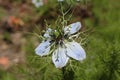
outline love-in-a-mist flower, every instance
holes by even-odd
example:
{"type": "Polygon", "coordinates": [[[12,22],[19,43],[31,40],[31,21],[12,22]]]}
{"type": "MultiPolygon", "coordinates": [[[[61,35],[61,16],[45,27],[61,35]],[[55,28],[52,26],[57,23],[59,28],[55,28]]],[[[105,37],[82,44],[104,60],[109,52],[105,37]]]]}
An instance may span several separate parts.
{"type": "MultiPolygon", "coordinates": [[[[58,0],[58,2],[63,2],[65,0],[58,0]]],[[[77,0],[75,1],[79,1],[81,0],[77,0]]]]}
{"type": "Polygon", "coordinates": [[[43,0],[32,0],[32,3],[37,7],[43,6],[44,4],[43,0]]]}
{"type": "Polygon", "coordinates": [[[65,0],[63,0],[58,0],[58,2],[61,2],[65,0]]]}
{"type": "Polygon", "coordinates": [[[76,42],[70,37],[77,33],[80,29],[81,28],[81,24],[80,22],[76,22],[76,23],[71,24],[62,28],[57,28],[59,29],[54,30],[50,28],[47,29],[44,35],[44,39],[45,38],[39,45],[35,50],[36,54],[42,56],[44,56],[50,54],[50,51],[53,50],[54,50],[52,54],[52,60],[54,64],[56,67],[57,68],[61,68],[65,66],[70,58],[72,58],[76,60],[81,61],[85,59],[86,58],[86,54],[84,50],[79,43],[76,42]]]}

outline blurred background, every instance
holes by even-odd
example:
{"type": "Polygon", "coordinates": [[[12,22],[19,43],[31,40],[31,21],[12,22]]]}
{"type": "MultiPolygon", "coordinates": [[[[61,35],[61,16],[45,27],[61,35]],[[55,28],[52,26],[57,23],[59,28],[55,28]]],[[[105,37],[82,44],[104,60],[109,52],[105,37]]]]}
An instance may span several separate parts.
{"type": "Polygon", "coordinates": [[[71,63],[69,62],[66,68],[66,75],[64,76],[68,77],[64,80],[120,80],[120,4],[120,0],[100,0],[102,1],[96,0],[57,0],[21,0],[0,0],[0,80],[63,80],[63,75],[61,69],[56,69],[54,65],[52,63],[51,57],[41,57],[36,55],[34,51],[34,50],[41,40],[39,39],[34,35],[31,33],[36,33],[40,35],[44,34],[43,33],[46,28],[46,22],[49,24],[53,24],[54,28],[57,25],[54,25],[54,24],[57,18],[62,15],[61,12],[60,8],[62,7],[64,12],[68,11],[68,13],[65,17],[67,20],[69,15],[71,17],[68,22],[68,24],[78,21],[82,22],[82,27],[81,31],[87,31],[88,36],[86,40],[86,42],[83,46],[86,52],[87,56],[87,58],[82,62],[78,62],[73,60],[71,63]]]}

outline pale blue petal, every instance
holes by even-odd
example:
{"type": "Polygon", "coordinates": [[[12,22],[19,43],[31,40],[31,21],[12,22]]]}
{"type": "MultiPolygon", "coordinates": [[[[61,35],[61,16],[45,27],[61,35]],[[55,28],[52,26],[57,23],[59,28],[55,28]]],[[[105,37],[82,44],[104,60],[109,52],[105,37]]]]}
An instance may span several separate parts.
{"type": "Polygon", "coordinates": [[[51,37],[50,34],[52,31],[52,29],[50,28],[48,28],[45,33],[44,36],[46,38],[50,38],[51,37]]]}
{"type": "Polygon", "coordinates": [[[56,68],[60,68],[64,67],[67,63],[69,59],[69,58],[66,54],[66,49],[64,48],[59,47],[59,48],[54,51],[52,57],[53,62],[56,67],[56,68]]]}
{"type": "Polygon", "coordinates": [[[50,50],[50,41],[43,41],[43,42],[39,44],[37,48],[35,49],[35,53],[38,55],[43,56],[48,54],[50,50]]]}
{"type": "Polygon", "coordinates": [[[58,2],[61,2],[65,0],[63,0],[58,0],[58,2]]]}
{"type": "Polygon", "coordinates": [[[81,23],[80,22],[76,22],[76,23],[71,24],[65,27],[64,29],[64,33],[69,35],[72,34],[73,34],[79,31],[81,27],[81,23]]]}
{"type": "Polygon", "coordinates": [[[65,44],[66,46],[67,54],[68,56],[73,58],[77,60],[81,60],[80,61],[86,58],[86,54],[84,50],[81,46],[79,46],[81,45],[76,42],[69,42],[65,44]]]}
{"type": "Polygon", "coordinates": [[[36,0],[32,0],[32,3],[37,7],[43,6],[44,5],[43,1],[39,0],[40,1],[36,0]]]}

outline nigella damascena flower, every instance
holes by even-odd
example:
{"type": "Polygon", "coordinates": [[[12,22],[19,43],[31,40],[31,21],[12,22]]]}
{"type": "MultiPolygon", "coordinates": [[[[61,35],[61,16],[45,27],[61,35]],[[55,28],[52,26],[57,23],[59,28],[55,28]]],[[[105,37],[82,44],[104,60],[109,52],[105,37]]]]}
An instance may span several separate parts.
{"type": "Polygon", "coordinates": [[[65,0],[63,0],[58,0],[58,2],[61,2],[65,0]]]}
{"type": "Polygon", "coordinates": [[[54,64],[56,67],[57,68],[61,68],[65,66],[70,58],[72,58],[76,60],[81,61],[86,58],[86,54],[84,50],[79,43],[76,42],[72,39],[69,37],[71,36],[78,32],[79,31],[81,27],[81,23],[80,22],[76,22],[76,23],[71,24],[67,26],[62,30],[53,30],[49,28],[47,30],[44,35],[45,40],[43,40],[35,50],[36,54],[42,56],[48,55],[50,53],[51,47],[52,49],[54,48],[54,50],[52,54],[52,60],[54,64]],[[54,47],[53,46],[54,44],[54,47]]]}
{"type": "Polygon", "coordinates": [[[43,0],[32,0],[32,3],[37,7],[43,6],[44,4],[43,0]]]}

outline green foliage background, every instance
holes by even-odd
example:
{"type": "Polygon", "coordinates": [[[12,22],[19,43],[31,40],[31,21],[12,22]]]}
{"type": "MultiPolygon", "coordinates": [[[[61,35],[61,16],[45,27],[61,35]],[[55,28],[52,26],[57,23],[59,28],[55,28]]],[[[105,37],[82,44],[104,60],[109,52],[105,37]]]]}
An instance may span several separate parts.
{"type": "MultiPolygon", "coordinates": [[[[118,0],[100,0],[102,1],[96,0],[92,0],[89,2],[91,2],[93,6],[92,10],[94,14],[94,21],[88,18],[86,19],[84,19],[85,25],[87,28],[91,28],[94,30],[93,33],[88,36],[86,45],[84,45],[84,48],[87,54],[87,59],[82,62],[72,61],[71,63],[69,62],[65,70],[65,77],[67,77],[68,78],[64,80],[120,80],[120,26],[120,4],[119,6],[120,1],[118,0]]],[[[29,42],[24,47],[25,52],[26,50],[27,64],[25,65],[20,65],[13,67],[8,71],[4,72],[6,71],[1,70],[0,73],[0,80],[62,80],[64,75],[63,76],[62,69],[56,69],[53,64],[51,60],[51,57],[42,57],[42,58],[36,55],[34,51],[35,47],[34,44],[34,40],[29,37],[28,38],[29,42]]],[[[45,8],[43,11],[46,10],[47,10],[46,7],[45,8]]],[[[40,15],[42,15],[42,12],[41,13],[40,15]]]]}

